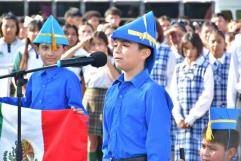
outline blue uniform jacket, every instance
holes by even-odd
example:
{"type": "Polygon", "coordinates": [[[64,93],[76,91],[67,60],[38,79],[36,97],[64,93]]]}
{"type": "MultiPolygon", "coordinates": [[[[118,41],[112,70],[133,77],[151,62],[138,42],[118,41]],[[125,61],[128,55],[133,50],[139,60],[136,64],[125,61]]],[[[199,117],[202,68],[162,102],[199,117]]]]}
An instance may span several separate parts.
{"type": "Polygon", "coordinates": [[[148,161],[169,161],[171,154],[171,136],[170,132],[171,122],[171,112],[173,105],[169,96],[165,90],[151,79],[147,69],[146,69],[140,73],[131,81],[124,81],[124,75],[122,74],[113,84],[113,86],[108,89],[105,100],[103,122],[103,160],[106,161],[112,158],[116,159],[127,158],[143,155],[147,155],[148,161]]]}
{"type": "MultiPolygon", "coordinates": [[[[70,107],[81,108],[86,112],[82,104],[82,99],[81,84],[77,76],[72,72],[65,68],[55,68],[33,73],[28,83],[25,95],[22,100],[22,107],[28,107],[33,109],[50,110],[54,110],[70,108],[70,107]]],[[[9,103],[7,104],[17,105],[17,98],[9,97],[0,98],[0,102],[9,103]]]]}

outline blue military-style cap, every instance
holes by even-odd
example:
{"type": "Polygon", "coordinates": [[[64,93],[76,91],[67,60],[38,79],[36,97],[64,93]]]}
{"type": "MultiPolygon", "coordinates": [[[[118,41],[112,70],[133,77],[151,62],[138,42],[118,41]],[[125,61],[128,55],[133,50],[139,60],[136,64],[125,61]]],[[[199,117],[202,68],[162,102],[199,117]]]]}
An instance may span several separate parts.
{"type": "Polygon", "coordinates": [[[68,40],[65,36],[63,31],[61,27],[55,18],[51,15],[50,15],[43,25],[40,31],[36,37],[33,41],[33,43],[41,43],[52,44],[52,49],[54,50],[58,49],[56,47],[56,44],[60,44],[67,45],[69,44],[68,40]]]}
{"type": "Polygon", "coordinates": [[[152,11],[151,11],[133,21],[120,27],[112,33],[112,39],[119,39],[126,40],[142,44],[147,46],[153,49],[151,57],[148,61],[146,65],[150,73],[154,64],[156,52],[156,24],[154,15],[152,11]]]}
{"type": "Polygon", "coordinates": [[[237,125],[237,121],[239,117],[240,111],[239,109],[220,108],[211,108],[210,111],[210,116],[211,128],[214,129],[235,129],[237,125]]]}
{"type": "Polygon", "coordinates": [[[212,130],[217,130],[222,129],[220,130],[231,129],[236,129],[237,123],[237,121],[239,117],[240,113],[240,109],[222,108],[214,108],[214,107],[210,109],[209,123],[206,135],[207,140],[211,141],[213,138],[212,134],[212,130]]]}

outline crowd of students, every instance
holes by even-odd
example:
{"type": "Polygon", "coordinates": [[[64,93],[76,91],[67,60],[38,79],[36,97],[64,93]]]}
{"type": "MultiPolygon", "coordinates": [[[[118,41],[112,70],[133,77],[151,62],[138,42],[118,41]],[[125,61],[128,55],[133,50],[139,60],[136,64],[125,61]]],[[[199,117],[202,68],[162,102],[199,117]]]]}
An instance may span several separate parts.
{"type": "MultiPolygon", "coordinates": [[[[240,76],[241,60],[241,21],[229,21],[221,13],[214,15],[212,19],[199,24],[183,18],[172,22],[167,16],[155,18],[152,11],[131,22],[121,25],[121,11],[113,6],[105,12],[105,23],[100,23],[101,14],[97,11],[88,11],[82,16],[78,8],[69,8],[64,17],[64,25],[60,26],[52,15],[47,20],[39,15],[26,18],[20,21],[10,12],[2,15],[0,25],[0,73],[4,74],[13,71],[26,70],[55,64],[58,60],[82,56],[89,56],[97,51],[105,53],[108,59],[106,65],[99,68],[88,66],[67,69],[63,68],[50,69],[26,75],[29,80],[24,90],[23,106],[38,109],[49,109],[54,110],[59,109],[72,108],[79,113],[89,113],[89,144],[88,148],[89,156],[88,161],[107,160],[117,161],[120,159],[137,161],[180,160],[180,148],[184,148],[185,160],[190,161],[219,161],[214,158],[204,155],[204,149],[209,147],[211,142],[202,135],[210,121],[211,107],[216,107],[228,111],[234,108],[240,108],[241,96],[240,76]],[[50,100],[59,100],[54,102],[50,100]]],[[[15,80],[4,80],[0,81],[0,86],[5,88],[0,96],[0,102],[17,104],[17,99],[9,96],[14,96],[15,80]]],[[[229,155],[222,157],[220,161],[238,160],[238,148],[240,137],[236,132],[221,135],[235,135],[235,140],[229,145],[225,145],[231,141],[229,140],[222,144],[227,150],[232,149],[229,155]]],[[[219,134],[214,131],[215,143],[219,143],[219,134]]],[[[240,117],[237,125],[240,132],[240,117]]],[[[231,129],[227,127],[221,130],[231,129]]]]}

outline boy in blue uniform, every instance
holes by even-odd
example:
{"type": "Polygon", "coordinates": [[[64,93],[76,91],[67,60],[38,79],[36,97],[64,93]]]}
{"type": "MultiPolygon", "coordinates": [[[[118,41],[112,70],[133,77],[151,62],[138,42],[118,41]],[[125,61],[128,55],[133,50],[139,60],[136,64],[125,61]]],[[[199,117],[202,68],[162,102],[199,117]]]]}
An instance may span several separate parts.
{"type": "Polygon", "coordinates": [[[104,105],[103,128],[103,160],[106,161],[112,160],[113,161],[123,160],[136,161],[169,161],[170,159],[171,143],[170,138],[171,116],[172,102],[167,92],[150,78],[150,73],[152,69],[155,59],[156,48],[155,44],[156,34],[156,28],[155,19],[153,13],[149,12],[136,20],[119,28],[113,32],[112,37],[114,40],[114,47],[113,54],[116,66],[122,70],[123,72],[108,90],[106,96],[104,105]]]}
{"type": "Polygon", "coordinates": [[[239,115],[239,109],[216,108],[211,108],[210,111],[210,125],[206,130],[205,128],[202,142],[202,146],[200,150],[200,154],[201,158],[202,161],[229,161],[233,160],[238,161],[238,160],[235,155],[237,154],[237,150],[239,145],[239,131],[235,130],[237,122],[239,115]]]}
{"type": "MultiPolygon", "coordinates": [[[[82,100],[81,85],[76,75],[72,72],[65,68],[53,68],[33,73],[27,85],[25,96],[22,100],[22,107],[28,107],[33,109],[50,110],[54,110],[72,108],[81,108],[84,112],[85,110],[82,104],[82,100]]],[[[39,33],[33,42],[37,44],[38,48],[38,52],[40,55],[44,64],[44,66],[53,65],[59,60],[61,56],[64,51],[64,45],[68,45],[68,41],[65,37],[63,32],[60,26],[53,16],[50,16],[46,21],[41,29],[39,33]]],[[[0,98],[0,102],[9,103],[7,104],[17,105],[17,98],[5,97],[0,98]]]]}
{"type": "MultiPolygon", "coordinates": [[[[203,132],[202,145],[200,149],[200,156],[202,161],[238,161],[238,158],[236,156],[238,147],[240,142],[239,137],[239,131],[235,130],[240,111],[239,109],[234,109],[222,108],[218,107],[220,108],[211,108],[210,111],[210,126],[209,126],[203,130],[203,132]]],[[[178,161],[184,161],[183,159],[179,159],[178,161]]]]}

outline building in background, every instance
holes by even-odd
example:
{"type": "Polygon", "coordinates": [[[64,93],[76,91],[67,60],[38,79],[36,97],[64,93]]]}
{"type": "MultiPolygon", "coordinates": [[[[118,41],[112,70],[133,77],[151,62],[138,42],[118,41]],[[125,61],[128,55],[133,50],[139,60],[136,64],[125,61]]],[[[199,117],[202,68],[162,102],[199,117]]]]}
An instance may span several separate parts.
{"type": "Polygon", "coordinates": [[[127,19],[130,18],[134,18],[147,12],[153,10],[156,16],[166,15],[171,18],[176,18],[186,16],[192,19],[201,19],[210,18],[212,14],[218,12],[222,11],[231,18],[237,19],[241,19],[241,0],[230,0],[232,1],[224,0],[0,0],[0,14],[5,12],[12,11],[18,16],[23,16],[36,14],[40,14],[46,16],[52,14],[58,17],[63,17],[66,10],[71,7],[77,7],[81,9],[82,13],[89,10],[98,10],[103,16],[105,11],[111,6],[115,6],[122,10],[122,17],[127,19]]]}

